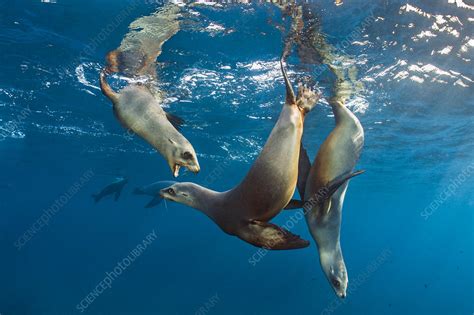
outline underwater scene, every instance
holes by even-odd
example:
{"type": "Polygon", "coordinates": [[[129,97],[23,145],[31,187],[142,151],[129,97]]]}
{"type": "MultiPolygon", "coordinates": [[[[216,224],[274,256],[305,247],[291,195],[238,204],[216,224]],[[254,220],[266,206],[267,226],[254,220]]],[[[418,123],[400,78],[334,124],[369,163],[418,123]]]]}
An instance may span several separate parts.
{"type": "Polygon", "coordinates": [[[0,282],[0,315],[124,314],[264,314],[363,315],[428,314],[473,315],[474,307],[474,2],[466,0],[373,0],[241,1],[91,0],[0,0],[0,282]]]}

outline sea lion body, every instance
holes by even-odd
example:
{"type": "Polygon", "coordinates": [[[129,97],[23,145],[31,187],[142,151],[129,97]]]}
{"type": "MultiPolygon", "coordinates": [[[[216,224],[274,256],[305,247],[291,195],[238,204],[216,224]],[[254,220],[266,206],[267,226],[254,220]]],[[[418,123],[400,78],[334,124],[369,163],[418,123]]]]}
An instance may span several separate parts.
{"type": "Polygon", "coordinates": [[[178,125],[182,122],[177,118],[167,113],[162,109],[158,100],[147,87],[141,85],[133,84],[126,87],[118,93],[113,91],[106,81],[105,75],[105,71],[101,71],[100,84],[103,93],[112,101],[114,113],[123,126],[132,131],[144,139],[149,143],[165,157],[175,177],[179,175],[180,166],[184,166],[194,173],[199,172],[200,168],[194,148],[191,144],[177,129],[178,125]],[[170,121],[176,124],[174,127],[170,121]]]}
{"type": "Polygon", "coordinates": [[[165,157],[175,177],[179,175],[179,167],[184,166],[196,173],[200,169],[194,149],[187,139],[177,130],[182,120],[164,111],[160,105],[162,98],[163,92],[156,87],[157,76],[156,69],[156,60],[161,53],[163,44],[178,32],[180,28],[179,18],[180,10],[178,5],[169,3],[153,14],[139,18],[129,25],[130,32],[124,37],[119,48],[112,51],[106,56],[107,66],[101,73],[100,80],[102,92],[112,101],[115,115],[125,128],[129,129],[147,141],[165,157]],[[146,85],[130,84],[119,93],[115,93],[106,82],[105,73],[119,72],[129,77],[146,76],[146,85]]]}
{"type": "Polygon", "coordinates": [[[226,193],[226,198],[228,202],[228,207],[236,206],[240,209],[234,209],[244,218],[265,221],[269,221],[279,213],[287,204],[292,198],[297,181],[299,152],[299,147],[303,130],[303,116],[300,110],[297,106],[290,106],[286,105],[283,108],[279,118],[261,152],[244,179],[237,187],[226,193]]]}
{"type": "MultiPolygon", "coordinates": [[[[353,170],[360,156],[364,140],[364,134],[363,129],[359,121],[352,112],[339,102],[333,102],[332,106],[336,121],[336,126],[326,139],[321,146],[315,159],[309,175],[305,191],[305,195],[311,195],[315,193],[329,182],[341,174],[345,174],[353,170]]],[[[347,185],[347,182],[336,191],[342,193],[347,185]]]]}
{"type": "Polygon", "coordinates": [[[201,211],[213,220],[226,233],[234,235],[255,246],[273,249],[292,249],[306,247],[310,243],[273,224],[268,222],[280,212],[290,200],[297,184],[299,155],[303,126],[304,115],[314,107],[318,99],[317,95],[312,91],[300,85],[298,97],[296,100],[282,63],[282,70],[287,88],[287,98],[278,120],[260,154],[243,180],[238,186],[226,192],[216,192],[192,183],[177,183],[161,191],[161,195],[167,199],[185,204],[201,211]]]}
{"type": "MultiPolygon", "coordinates": [[[[362,172],[352,172],[359,158],[363,146],[364,138],[363,128],[354,114],[341,103],[334,100],[331,104],[336,122],[336,126],[321,146],[310,170],[299,169],[302,174],[308,174],[304,191],[299,182],[300,194],[304,195],[305,205],[305,218],[310,231],[318,246],[321,265],[330,283],[338,296],[342,298],[346,296],[347,282],[347,273],[340,245],[340,231],[343,203],[349,179],[362,172]]],[[[305,159],[305,155],[300,158],[305,159]]]]}
{"type": "Polygon", "coordinates": [[[284,208],[292,198],[297,181],[299,152],[299,146],[303,130],[303,117],[298,107],[285,105],[278,120],[260,154],[243,180],[239,185],[229,191],[213,195],[211,204],[207,205],[214,210],[211,217],[227,234],[238,235],[240,230],[251,220],[268,222],[284,208]]]}
{"type": "Polygon", "coordinates": [[[98,193],[92,195],[93,198],[95,203],[99,202],[102,198],[106,197],[106,196],[114,194],[114,200],[117,201],[120,196],[122,191],[124,187],[128,182],[128,179],[127,179],[123,177],[118,177],[115,181],[104,188],[98,193]]]}

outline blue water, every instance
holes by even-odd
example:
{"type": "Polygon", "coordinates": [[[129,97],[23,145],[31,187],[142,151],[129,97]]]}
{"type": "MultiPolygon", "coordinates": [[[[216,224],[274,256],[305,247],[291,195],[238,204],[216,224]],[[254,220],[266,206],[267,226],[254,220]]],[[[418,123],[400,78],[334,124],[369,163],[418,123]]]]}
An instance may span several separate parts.
{"type": "MultiPolygon", "coordinates": [[[[473,231],[474,189],[474,104],[473,99],[474,12],[471,1],[347,1],[340,7],[327,0],[314,5],[327,40],[359,70],[355,77],[361,86],[347,103],[363,124],[367,140],[358,167],[367,173],[352,180],[346,196],[341,237],[351,288],[345,300],[337,300],[320,267],[316,249],[304,222],[298,222],[293,231],[312,242],[310,247],[302,250],[264,252],[222,232],[213,222],[197,211],[171,202],[152,209],[143,208],[150,198],[131,194],[135,187],[172,178],[165,160],[141,139],[128,137],[111,112],[111,104],[98,90],[98,74],[107,52],[117,47],[134,19],[152,13],[158,5],[144,3],[135,9],[89,53],[83,53],[107,24],[130,4],[130,0],[63,1],[53,4],[36,0],[0,1],[0,251],[0,314],[79,314],[78,304],[154,230],[157,236],[119,277],[83,313],[94,314],[469,314],[474,313],[473,231]],[[15,243],[54,203],[79,181],[80,188],[20,250],[15,243]],[[114,180],[116,175],[126,175],[130,180],[118,202],[107,199],[95,205],[90,196],[114,180]],[[340,45],[372,12],[377,18],[354,35],[349,46],[340,45]]],[[[170,90],[165,107],[187,120],[183,132],[197,150],[202,171],[197,175],[183,172],[178,180],[209,184],[210,188],[222,191],[237,185],[260,151],[279,114],[284,98],[284,87],[277,64],[282,45],[281,34],[266,21],[270,13],[279,19],[273,8],[257,6],[233,7],[223,10],[195,8],[201,22],[181,32],[165,44],[158,69],[163,89],[170,90]],[[213,23],[223,28],[205,28],[213,23]]],[[[334,125],[329,106],[322,102],[307,118],[303,142],[311,158],[334,125]]],[[[312,75],[326,97],[331,85],[327,73],[299,67],[296,55],[289,60],[291,79],[312,75]]],[[[292,213],[280,214],[274,221],[283,224],[292,213]]]]}

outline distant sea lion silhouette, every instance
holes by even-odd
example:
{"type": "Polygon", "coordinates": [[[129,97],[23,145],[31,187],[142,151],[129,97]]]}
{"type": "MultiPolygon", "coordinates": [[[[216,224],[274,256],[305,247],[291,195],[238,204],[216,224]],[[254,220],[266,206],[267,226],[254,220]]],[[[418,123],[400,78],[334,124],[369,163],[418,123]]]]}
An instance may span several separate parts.
{"type": "Polygon", "coordinates": [[[114,199],[116,201],[118,200],[120,196],[124,186],[128,183],[128,179],[123,177],[118,177],[114,182],[102,189],[99,193],[95,194],[92,195],[93,198],[95,203],[99,202],[100,200],[106,196],[110,195],[115,194],[114,199]]]}
{"type": "Polygon", "coordinates": [[[343,203],[349,179],[363,173],[363,171],[352,172],[358,160],[364,143],[364,131],[357,117],[339,101],[334,99],[329,101],[337,124],[321,146],[312,166],[306,152],[302,146],[300,157],[299,168],[298,189],[301,196],[305,201],[304,205],[293,200],[288,208],[304,206],[305,217],[310,231],[318,246],[321,266],[329,282],[339,297],[345,298],[348,282],[348,278],[340,244],[340,231],[343,203]]]}
{"type": "Polygon", "coordinates": [[[146,86],[134,84],[127,86],[118,93],[112,90],[105,77],[105,70],[102,70],[100,76],[100,86],[103,93],[112,101],[114,113],[123,126],[137,134],[148,142],[165,157],[174,176],[178,177],[180,167],[183,166],[195,173],[199,172],[200,168],[194,148],[191,144],[178,130],[178,129],[183,120],[164,111],[157,100],[146,86]]]}
{"type": "Polygon", "coordinates": [[[161,203],[163,199],[159,194],[161,190],[162,189],[169,186],[177,182],[175,181],[158,181],[148,185],[137,188],[134,190],[134,194],[141,195],[146,195],[151,196],[154,198],[144,207],[146,208],[150,208],[155,206],[161,203]]]}
{"type": "Polygon", "coordinates": [[[296,99],[281,59],[280,63],[286,86],[286,100],[281,112],[280,116],[260,154],[241,183],[231,190],[224,192],[217,192],[193,183],[177,183],[161,191],[161,196],[166,199],[181,203],[199,210],[212,219],[224,232],[238,237],[254,246],[277,250],[303,248],[308,246],[309,242],[268,221],[280,213],[290,200],[296,187],[298,172],[298,164],[304,117],[316,104],[318,97],[316,93],[300,84],[296,99]]]}

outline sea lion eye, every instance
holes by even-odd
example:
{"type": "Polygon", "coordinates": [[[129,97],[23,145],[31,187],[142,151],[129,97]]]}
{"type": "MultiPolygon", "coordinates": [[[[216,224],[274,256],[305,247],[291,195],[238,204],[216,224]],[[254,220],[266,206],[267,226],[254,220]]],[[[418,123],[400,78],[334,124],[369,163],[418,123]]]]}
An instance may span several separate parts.
{"type": "Polygon", "coordinates": [[[170,188],[168,190],[167,188],[167,193],[173,196],[176,194],[174,190],[175,189],[170,188]]]}
{"type": "Polygon", "coordinates": [[[189,151],[187,151],[183,153],[182,156],[184,159],[189,160],[187,159],[192,159],[193,156],[192,155],[189,151]]]}
{"type": "Polygon", "coordinates": [[[332,281],[335,288],[340,288],[340,281],[336,279],[332,279],[334,280],[332,281]]]}

